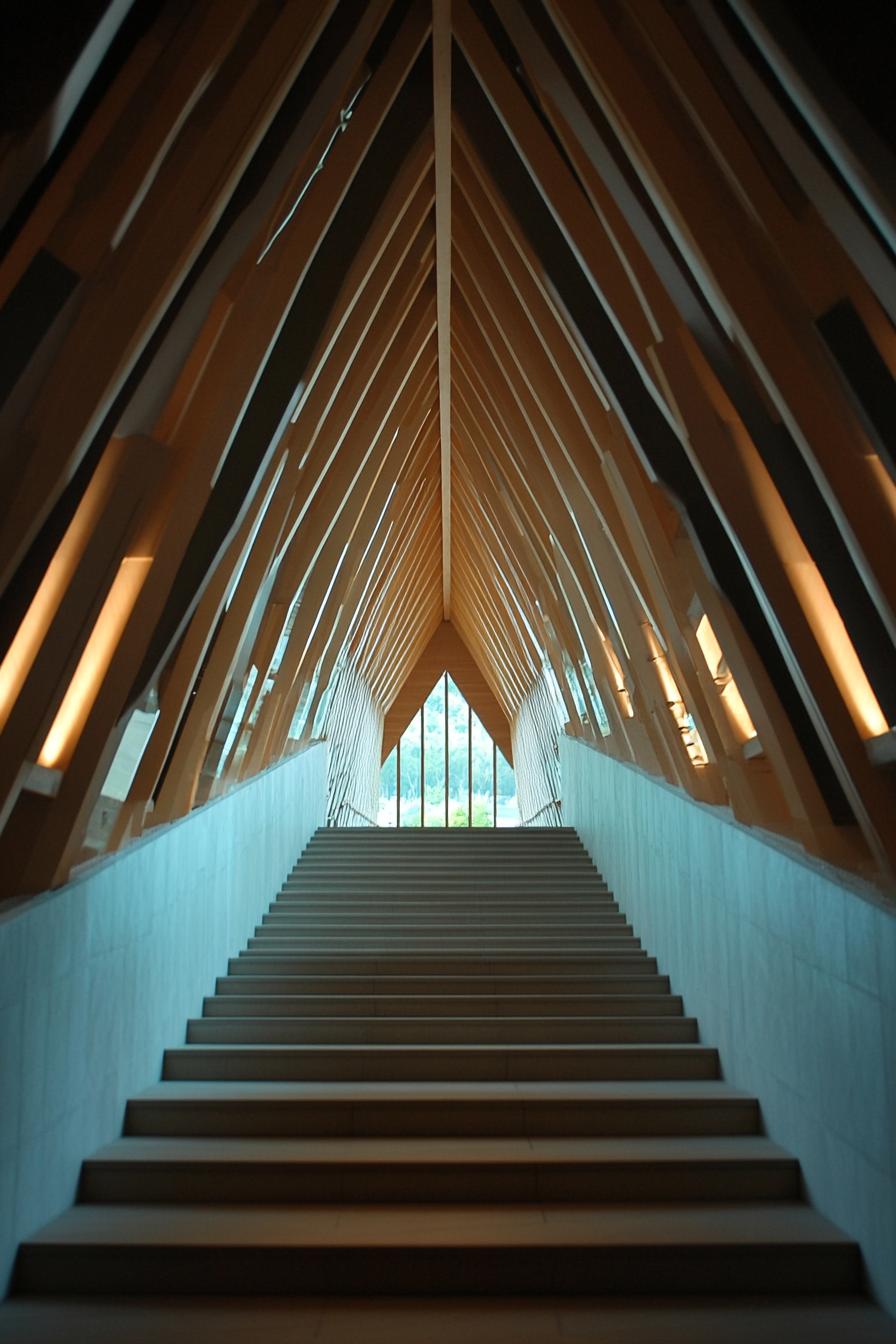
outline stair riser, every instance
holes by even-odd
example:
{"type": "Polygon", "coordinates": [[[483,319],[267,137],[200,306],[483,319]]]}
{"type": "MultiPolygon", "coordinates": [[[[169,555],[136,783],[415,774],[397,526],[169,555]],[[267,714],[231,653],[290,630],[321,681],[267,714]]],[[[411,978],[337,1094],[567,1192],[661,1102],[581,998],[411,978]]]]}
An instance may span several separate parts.
{"type": "Polygon", "coordinates": [[[663,1164],[626,1165],[621,1169],[598,1163],[572,1162],[537,1166],[533,1163],[452,1163],[435,1169],[431,1163],[316,1165],[261,1164],[229,1165],[193,1163],[186,1169],[159,1162],[128,1170],[101,1164],[85,1163],[79,1193],[80,1202],[116,1203],[305,1204],[495,1203],[584,1202],[610,1203],[680,1201],[686,1202],[787,1200],[798,1197],[798,1168],[792,1161],[683,1165],[668,1168],[663,1164]]]}
{"type": "Polygon", "coordinates": [[[318,952],[332,955],[340,951],[387,955],[391,951],[407,954],[446,953],[463,954],[469,952],[477,957],[510,953],[537,953],[541,948],[548,952],[591,953],[597,955],[618,950],[640,950],[640,941],[625,933],[603,932],[599,935],[560,935],[550,939],[541,939],[511,934],[484,939],[469,938],[463,935],[419,936],[392,934],[344,936],[263,932],[248,939],[248,951],[284,955],[318,952]]]}
{"type": "Polygon", "coordinates": [[[333,917],[369,917],[372,911],[384,918],[421,918],[439,920],[456,915],[465,917],[500,918],[528,916],[540,920],[621,913],[617,902],[608,896],[597,895],[583,900],[555,901],[547,909],[542,899],[514,903],[452,898],[436,903],[408,898],[391,896],[387,899],[332,897],[320,899],[280,895],[270,906],[270,912],[310,914],[319,913],[333,917]]]}
{"type": "Polygon", "coordinates": [[[403,838],[394,846],[358,847],[344,850],[340,847],[328,850],[309,848],[292,869],[292,873],[331,865],[342,869],[361,864],[383,866],[392,864],[397,868],[438,863],[448,878],[458,868],[467,868],[479,862],[494,870],[503,864],[512,869],[521,867],[528,863],[545,870],[581,869],[596,875],[599,871],[586,849],[565,846],[556,851],[542,845],[518,846],[496,844],[445,845],[437,840],[427,840],[421,844],[403,838]]]}
{"type": "Polygon", "coordinates": [[[522,944],[529,945],[534,953],[543,948],[548,954],[555,946],[586,941],[591,945],[616,944],[640,947],[640,939],[635,938],[626,925],[590,929],[574,928],[547,934],[516,929],[512,926],[498,928],[489,932],[471,931],[454,926],[455,931],[393,928],[345,930],[310,927],[287,927],[260,926],[260,931],[247,940],[249,949],[259,942],[325,942],[351,950],[359,943],[372,944],[376,943],[426,947],[431,944],[488,954],[495,945],[507,944],[512,947],[522,944]]]}
{"type": "Polygon", "coordinates": [[[73,1247],[26,1244],[20,1251],[15,1283],[19,1292],[119,1293],[332,1294],[408,1295],[455,1294],[612,1294],[627,1295],[719,1293],[849,1293],[859,1288],[859,1262],[856,1247],[804,1245],[625,1247],[535,1246],[464,1247],[376,1246],[183,1246],[146,1249],[102,1244],[73,1247]]]}
{"type": "Polygon", "coordinates": [[[343,1081],[445,1081],[650,1080],[715,1079],[719,1075],[716,1051],[695,1046],[639,1047],[614,1047],[518,1048],[509,1051],[500,1047],[416,1049],[412,1046],[318,1049],[281,1047],[277,1049],[190,1046],[165,1052],[163,1078],[170,1080],[343,1081]]]}
{"type": "Polygon", "coordinates": [[[292,902],[283,898],[272,903],[263,918],[263,922],[314,921],[345,925],[354,920],[376,923],[402,923],[449,925],[460,915],[474,928],[495,924],[520,923],[548,931],[554,926],[593,922],[613,924],[626,922],[625,914],[609,902],[600,904],[590,901],[576,905],[545,908],[533,905],[504,907],[469,903],[463,904],[443,903],[436,909],[423,905],[394,904],[390,899],[375,903],[355,902],[344,904],[327,901],[317,902],[292,902]]]}
{"type": "Polygon", "coordinates": [[[361,995],[395,997],[403,996],[524,995],[545,996],[586,995],[647,995],[660,998],[669,994],[670,985],[668,976],[651,975],[623,976],[533,976],[529,977],[453,976],[280,976],[221,976],[216,983],[216,996],[361,995]]]}
{"type": "Polygon", "coordinates": [[[495,955],[435,956],[387,954],[371,955],[358,952],[351,956],[320,953],[311,956],[306,950],[290,956],[276,951],[244,953],[228,962],[229,975],[285,975],[315,973],[321,974],[395,976],[407,971],[416,975],[471,975],[524,976],[533,972],[597,976],[616,973],[654,974],[657,970],[656,960],[642,950],[618,951],[611,955],[523,958],[517,955],[495,955]]]}
{"type": "Polygon", "coordinates": [[[430,1138],[487,1137],[557,1137],[736,1136],[757,1134],[759,1127],[759,1109],[754,1099],[733,1097],[722,1100],[692,1102],[628,1099],[618,1101],[579,1099],[569,1102],[544,1098],[521,1103],[514,1099],[484,1102],[448,1099],[431,1102],[412,1097],[391,1101],[354,1101],[349,1105],[336,1101],[187,1102],[181,1103],[133,1099],[127,1105],[124,1133],[131,1136],[184,1137],[426,1137],[430,1138]]]}
{"type": "Polygon", "coordinates": [[[477,843],[489,847],[507,845],[517,850],[525,846],[540,847],[560,851],[567,847],[585,848],[574,827],[432,827],[335,827],[323,829],[313,835],[306,846],[304,854],[317,847],[331,847],[341,851],[352,846],[368,847],[412,844],[413,842],[462,846],[477,843]]]}
{"type": "Polygon", "coordinates": [[[608,886],[591,883],[565,884],[533,882],[516,882],[499,885],[492,881],[483,881],[480,876],[448,887],[433,882],[432,876],[412,882],[384,882],[380,884],[357,879],[334,882],[283,883],[277,896],[277,901],[331,902],[340,901],[348,903],[379,902],[390,908],[393,903],[416,903],[426,908],[438,910],[445,904],[473,904],[480,908],[494,907],[502,910],[517,905],[534,908],[546,913],[567,904],[589,906],[615,900],[615,893],[608,886]]]}
{"type": "Polygon", "coordinates": [[[598,872],[586,850],[565,849],[560,853],[552,853],[543,849],[533,849],[522,854],[511,846],[476,846],[453,854],[454,846],[447,847],[436,842],[426,842],[425,848],[417,848],[403,840],[390,854],[359,850],[347,853],[338,848],[326,853],[308,850],[292,871],[294,872],[331,865],[343,869],[362,860],[366,863],[383,866],[391,863],[401,867],[410,864],[422,865],[428,859],[438,857],[453,865],[469,866],[477,861],[497,869],[503,860],[511,868],[528,861],[546,869],[555,868],[581,867],[593,873],[598,872]]]}
{"type": "Polygon", "coordinates": [[[400,868],[407,865],[421,865],[435,861],[444,866],[445,876],[450,876],[456,866],[469,867],[478,862],[497,869],[502,863],[513,869],[529,862],[543,869],[581,868],[594,874],[599,871],[587,851],[583,847],[563,846],[558,851],[541,845],[518,846],[476,842],[466,845],[446,844],[437,839],[418,842],[401,837],[393,846],[337,847],[326,850],[309,847],[291,871],[295,873],[311,867],[332,866],[345,869],[359,863],[384,866],[390,864],[400,868]]]}
{"type": "Polygon", "coordinates": [[[479,865],[467,875],[460,875],[448,880],[424,870],[418,873],[403,871],[388,872],[378,877],[359,866],[358,870],[343,874],[329,873],[325,876],[303,875],[301,879],[287,879],[280,890],[292,894],[335,891],[408,894],[420,891],[429,898],[447,897],[474,891],[497,900],[519,895],[542,896],[552,899],[568,896],[584,897],[606,893],[607,885],[587,876],[558,879],[557,875],[539,875],[528,869],[517,874],[504,870],[493,875],[485,874],[479,865]]]}
{"type": "Polygon", "coordinates": [[[525,934],[540,938],[558,934],[593,934],[607,931],[632,933],[632,929],[622,914],[615,912],[535,920],[529,915],[487,916],[461,915],[434,917],[418,917],[400,913],[390,914],[372,912],[336,917],[325,911],[319,914],[274,910],[265,915],[256,931],[331,933],[336,936],[363,933],[424,933],[434,936],[444,932],[456,931],[461,918],[468,937],[478,933],[484,937],[506,933],[525,934]]]}
{"type": "Polygon", "coordinates": [[[630,926],[624,923],[559,924],[548,932],[510,921],[471,929],[470,925],[460,920],[444,925],[418,925],[411,923],[376,923],[360,921],[340,926],[314,921],[300,922],[289,920],[262,924],[256,927],[253,938],[303,942],[309,939],[344,942],[351,948],[353,939],[371,943],[383,940],[390,942],[417,942],[447,944],[461,940],[461,947],[483,945],[487,948],[493,944],[506,941],[531,943],[549,950],[554,944],[580,940],[588,942],[626,942],[640,946],[630,926]]]}
{"type": "Polygon", "coordinates": [[[531,887],[555,886],[559,889],[572,888],[592,891],[602,889],[606,884],[593,868],[576,865],[548,865],[472,862],[465,867],[452,866],[449,872],[437,871],[431,863],[410,864],[406,862],[379,865],[360,861],[351,865],[320,864],[304,866],[287,877],[285,885],[300,887],[318,884],[329,887],[340,883],[376,886],[394,885],[399,887],[434,884],[438,889],[448,891],[471,884],[505,890],[518,884],[531,887]]]}
{"type": "Polygon", "coordinates": [[[127,1104],[124,1133],[161,1141],[110,1143],[83,1166],[79,1206],[21,1247],[14,1286],[23,1293],[227,1297],[237,1334],[243,1326],[234,1297],[615,1298],[626,1326],[634,1297],[697,1299],[716,1294],[765,1304],[771,1294],[853,1294],[862,1287],[858,1248],[800,1205],[799,1165],[761,1136],[758,1103],[720,1082],[717,1051],[699,1044],[697,1025],[660,975],[572,830],[416,834],[322,829],[197,1019],[187,1022],[186,1045],[165,1052],[161,1083],[127,1104]],[[538,1144],[536,1138],[620,1141],[538,1144]],[[251,1143],[252,1138],[323,1141],[251,1143]]]}
{"type": "Polygon", "coordinates": [[[409,1017],[444,1017],[449,1018],[488,1017],[511,1020],[520,1017],[585,1017],[599,1019],[619,1016],[678,1017],[682,1012],[682,1000],[676,996],[648,995],[639,1000],[633,995],[608,998],[603,1001],[569,997],[541,998],[520,998],[515,1001],[457,996],[441,998],[411,997],[404,998],[351,996],[310,998],[240,997],[230,993],[223,996],[204,999],[203,1017],[292,1018],[375,1017],[390,1019],[409,1017]]]}
{"type": "Polygon", "coordinates": [[[560,847],[566,844],[582,845],[581,839],[573,826],[514,826],[490,828],[478,827],[435,827],[347,826],[319,828],[309,840],[306,851],[313,846],[329,844],[337,846],[346,846],[356,843],[393,843],[414,839],[461,843],[471,838],[485,843],[542,844],[560,847]]]}
{"type": "Polygon", "coordinates": [[[570,1044],[625,1044],[696,1043],[697,1031],[695,1019],[671,1018],[630,1021],[591,1019],[570,1022],[560,1018],[519,1022],[512,1019],[440,1019],[421,1022],[383,1019],[292,1020],[284,1019],[240,1020],[207,1018],[190,1021],[187,1030],[188,1044],[289,1045],[316,1044],[359,1045],[570,1044]]]}

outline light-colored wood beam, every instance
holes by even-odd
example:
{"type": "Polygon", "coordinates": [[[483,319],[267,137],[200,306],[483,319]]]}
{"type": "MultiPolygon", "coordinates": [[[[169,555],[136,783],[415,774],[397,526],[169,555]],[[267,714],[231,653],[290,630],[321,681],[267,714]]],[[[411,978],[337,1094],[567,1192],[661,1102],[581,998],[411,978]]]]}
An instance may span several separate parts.
{"type": "Polygon", "coordinates": [[[442,575],[444,619],[449,621],[451,600],[451,246],[451,0],[433,0],[433,87],[436,203],[436,264],[441,462],[442,575]]]}

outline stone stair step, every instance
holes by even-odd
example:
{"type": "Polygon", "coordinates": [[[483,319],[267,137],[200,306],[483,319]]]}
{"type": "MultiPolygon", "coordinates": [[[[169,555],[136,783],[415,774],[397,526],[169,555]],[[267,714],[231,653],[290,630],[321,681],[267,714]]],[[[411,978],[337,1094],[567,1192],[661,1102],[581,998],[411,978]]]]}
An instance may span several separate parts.
{"type": "Polygon", "coordinates": [[[321,912],[348,916],[369,914],[371,908],[383,915],[441,920],[446,913],[478,914],[503,918],[518,915],[529,915],[538,920],[573,915],[600,915],[619,912],[618,904],[609,893],[600,893],[587,899],[567,898],[553,900],[548,910],[543,899],[533,898],[523,901],[500,901],[462,896],[452,896],[436,902],[393,894],[386,905],[381,899],[357,898],[351,895],[315,898],[290,894],[281,894],[271,903],[270,910],[288,912],[321,912]]]}
{"type": "Polygon", "coordinates": [[[510,876],[505,868],[500,875],[489,876],[477,865],[475,871],[449,880],[434,877],[432,873],[391,872],[378,877],[367,872],[361,873],[332,874],[325,877],[305,876],[287,880],[280,889],[285,894],[344,893],[357,895],[370,894],[378,896],[415,895],[431,900],[458,895],[474,894],[497,901],[514,899],[522,896],[541,897],[547,902],[568,897],[582,898],[606,893],[609,889],[592,875],[583,874],[578,878],[557,879],[555,875],[540,876],[528,872],[510,876]],[[500,883],[500,894],[495,894],[495,883],[500,883]]]}
{"type": "Polygon", "coordinates": [[[409,1044],[434,1045],[562,1044],[691,1043],[697,1040],[697,1020],[685,1017],[541,1018],[408,1017],[392,1019],[380,1016],[321,1018],[252,1018],[236,1016],[193,1019],[188,1022],[186,1039],[189,1044],[231,1044],[400,1045],[409,1044]]]}
{"type": "Polygon", "coordinates": [[[241,1206],[87,1205],[74,1208],[21,1244],[16,1273],[17,1287],[23,1291],[107,1293],[161,1291],[265,1293],[507,1293],[672,1294],[763,1291],[852,1293],[859,1289],[860,1261],[856,1245],[810,1208],[796,1203],[701,1204],[573,1205],[540,1204],[482,1208],[476,1205],[440,1206],[437,1216],[429,1205],[241,1206]]]}
{"type": "Polygon", "coordinates": [[[336,955],[305,950],[300,953],[287,954],[282,951],[246,951],[229,961],[228,970],[230,975],[257,974],[262,967],[265,974],[319,973],[393,975],[409,970],[416,975],[446,975],[469,973],[473,967],[477,973],[503,975],[525,975],[532,972],[595,975],[635,970],[639,973],[656,973],[656,961],[641,948],[592,955],[583,955],[581,950],[563,955],[553,952],[550,956],[530,957],[513,954],[476,953],[472,950],[464,955],[424,956],[385,950],[372,954],[358,951],[336,955]]]}
{"type": "Polygon", "coordinates": [[[658,994],[582,995],[536,995],[490,996],[470,994],[427,995],[351,994],[293,994],[273,992],[253,995],[222,994],[204,999],[203,1016],[207,1018],[233,1017],[262,1018],[375,1017],[388,1019],[421,1018],[524,1018],[585,1017],[601,1019],[607,1017],[679,1017],[683,1011],[680,996],[658,994]]]}
{"type": "MultiPolygon", "coordinates": [[[[242,1339],[246,1320],[271,1344],[280,1321],[303,1322],[307,1295],[320,1304],[318,1339],[326,1342],[327,1295],[340,1295],[332,1337],[375,1342],[368,1314],[352,1315],[348,1299],[376,1293],[385,1340],[402,1342],[401,1319],[416,1321],[415,1341],[438,1341],[432,1309],[413,1295],[454,1293],[450,1318],[470,1307],[469,1343],[504,1340],[477,1315],[486,1296],[501,1294],[492,1323],[524,1294],[523,1322],[541,1324],[539,1294],[557,1304],[548,1339],[563,1338],[559,1320],[603,1320],[577,1337],[641,1344],[631,1321],[660,1325],[682,1304],[681,1331],[714,1318],[713,1340],[732,1340],[752,1302],[781,1307],[787,1293],[847,1304],[839,1319],[878,1326],[850,1296],[861,1288],[856,1245],[800,1201],[799,1164],[761,1134],[758,1102],[720,1079],[717,1051],[699,1043],[698,1027],[648,955],[573,831],[550,828],[511,833],[345,830],[320,830],[247,943],[187,1027],[186,1044],[165,1051],[163,1081],[128,1102],[124,1136],[84,1163],[78,1206],[22,1244],[17,1271],[18,1292],[103,1294],[116,1304],[140,1294],[227,1294],[234,1307],[213,1335],[200,1324],[211,1298],[182,1322],[191,1339],[242,1339]],[[711,1295],[737,1294],[738,1312],[700,1318],[711,1295]],[[409,1316],[390,1317],[383,1295],[404,1299],[409,1316]],[[613,1301],[627,1304],[620,1335],[607,1314],[613,1301]],[[599,1315],[575,1318],[577,1296],[599,1315]],[[265,1295],[265,1313],[253,1316],[255,1295],[265,1295]]],[[[514,1344],[536,1340],[513,1327],[514,1344]]]]}
{"type": "Polygon", "coordinates": [[[408,974],[359,976],[332,974],[298,974],[294,976],[219,976],[215,983],[215,992],[221,995],[381,995],[402,997],[408,995],[538,996],[577,995],[669,995],[669,977],[656,974],[628,974],[624,973],[599,976],[435,976],[412,976],[408,974]]]}
{"type": "Polygon", "coordinates": [[[82,1201],[110,1203],[473,1203],[722,1201],[793,1200],[799,1193],[799,1167],[794,1159],[763,1137],[600,1139],[457,1138],[453,1139],[401,1138],[297,1139],[124,1138],[103,1148],[84,1164],[79,1194],[82,1201]]]}
{"type": "Polygon", "coordinates": [[[598,975],[445,975],[415,976],[410,974],[384,975],[230,975],[217,977],[216,995],[383,995],[390,997],[414,995],[477,996],[541,996],[546,1003],[553,996],[647,995],[654,997],[669,995],[669,977],[656,974],[619,974],[598,975]]]}
{"type": "Polygon", "coordinates": [[[519,1045],[371,1045],[285,1046],[191,1045],[165,1050],[163,1073],[165,1079],[302,1080],[404,1080],[463,1081],[575,1079],[597,1080],[715,1078],[719,1072],[716,1049],[699,1045],[519,1045]]]}
{"type": "Polygon", "coordinates": [[[149,1088],[126,1104],[125,1133],[130,1135],[331,1136],[550,1136],[609,1137],[655,1135],[752,1135],[758,1131],[759,1111],[756,1099],[719,1080],[650,1081],[392,1082],[338,1082],[166,1081],[149,1088]]]}
{"type": "Polygon", "coordinates": [[[520,855],[488,850],[471,851],[465,855],[452,855],[447,852],[405,851],[403,846],[402,851],[391,855],[361,854],[306,855],[288,874],[289,879],[301,880],[304,876],[315,873],[328,877],[334,874],[344,874],[352,877],[392,873],[397,877],[426,874],[427,869],[438,882],[448,884],[460,879],[485,872],[503,880],[506,875],[525,878],[530,875],[563,881],[568,877],[587,877],[592,880],[601,881],[601,874],[585,851],[569,855],[558,855],[550,853],[520,855]]]}
{"type": "Polygon", "coordinates": [[[22,1295],[3,1304],[2,1344],[42,1344],[58,1340],[70,1344],[120,1344],[128,1339],[144,1344],[193,1344],[223,1339],[231,1344],[388,1344],[564,1344],[573,1340],[619,1344],[769,1344],[778,1341],[796,1344],[892,1344],[896,1335],[892,1319],[862,1298],[838,1295],[710,1296],[704,1298],[490,1297],[326,1298],[202,1296],[126,1296],[114,1300],[80,1295],[37,1298],[22,1295]]]}
{"type": "MultiPolygon", "coordinates": [[[[388,929],[398,931],[409,929],[431,933],[454,930],[458,925],[451,911],[427,915],[401,911],[384,911],[348,913],[332,912],[323,907],[318,910],[286,909],[274,907],[262,916],[262,928],[330,929],[339,932],[388,929]]],[[[604,912],[564,912],[535,918],[532,914],[512,912],[505,914],[481,911],[464,917],[466,927],[484,935],[508,929],[530,932],[542,935],[559,928],[564,932],[601,930],[607,928],[621,928],[632,931],[623,913],[611,910],[604,912]]]]}
{"type": "Polygon", "coordinates": [[[640,950],[640,940],[624,930],[608,930],[589,935],[561,934],[551,938],[510,933],[493,935],[487,940],[459,933],[436,936],[425,934],[401,934],[390,932],[348,934],[284,932],[274,930],[259,932],[248,939],[249,952],[265,950],[287,954],[291,951],[316,951],[332,953],[340,949],[350,952],[374,953],[394,951],[407,954],[432,952],[443,949],[448,953],[469,951],[480,957],[511,952],[571,952],[599,954],[606,951],[640,950]]]}

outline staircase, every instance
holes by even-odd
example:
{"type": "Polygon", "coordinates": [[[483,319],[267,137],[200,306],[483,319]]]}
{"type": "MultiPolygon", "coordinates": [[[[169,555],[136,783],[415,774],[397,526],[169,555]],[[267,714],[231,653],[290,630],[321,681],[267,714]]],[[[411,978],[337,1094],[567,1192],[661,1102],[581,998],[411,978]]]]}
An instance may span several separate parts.
{"type": "Polygon", "coordinates": [[[166,1052],[162,1082],[128,1103],[124,1137],[84,1162],[79,1204],[20,1247],[15,1296],[0,1312],[0,1342],[45,1339],[233,1340],[550,1341],[556,1340],[647,1341],[893,1341],[893,1322],[861,1299],[857,1246],[801,1201],[798,1164],[762,1134],[757,1102],[719,1079],[719,1059],[638,940],[572,830],[404,831],[349,829],[318,832],[244,951],[234,958],[181,1045],[166,1052]]]}

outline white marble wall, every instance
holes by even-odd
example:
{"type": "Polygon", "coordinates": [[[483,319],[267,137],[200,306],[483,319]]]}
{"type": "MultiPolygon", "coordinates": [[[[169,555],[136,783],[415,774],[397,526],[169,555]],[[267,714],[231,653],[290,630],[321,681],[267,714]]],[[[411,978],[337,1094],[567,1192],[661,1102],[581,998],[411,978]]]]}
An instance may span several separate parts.
{"type": "Polygon", "coordinates": [[[171,826],[164,827],[95,865],[70,884],[0,914],[0,1296],[6,1286],[19,1240],[72,1203],[82,1157],[120,1134],[126,1098],[159,1079],[163,1048],[183,1042],[187,1017],[200,1014],[203,995],[213,992],[216,975],[224,973],[228,957],[240,950],[309,838],[326,817],[326,745],[321,743],[283,762],[171,826]]]}
{"type": "Polygon", "coordinates": [[[768,1133],[800,1158],[809,1199],[861,1243],[874,1293],[888,1310],[896,1314],[896,912],[871,891],[820,864],[793,856],[714,809],[691,802],[684,794],[567,737],[560,741],[564,822],[575,827],[643,940],[701,1025],[702,1039],[719,1047],[726,1078],[759,1096],[768,1133]]]}

